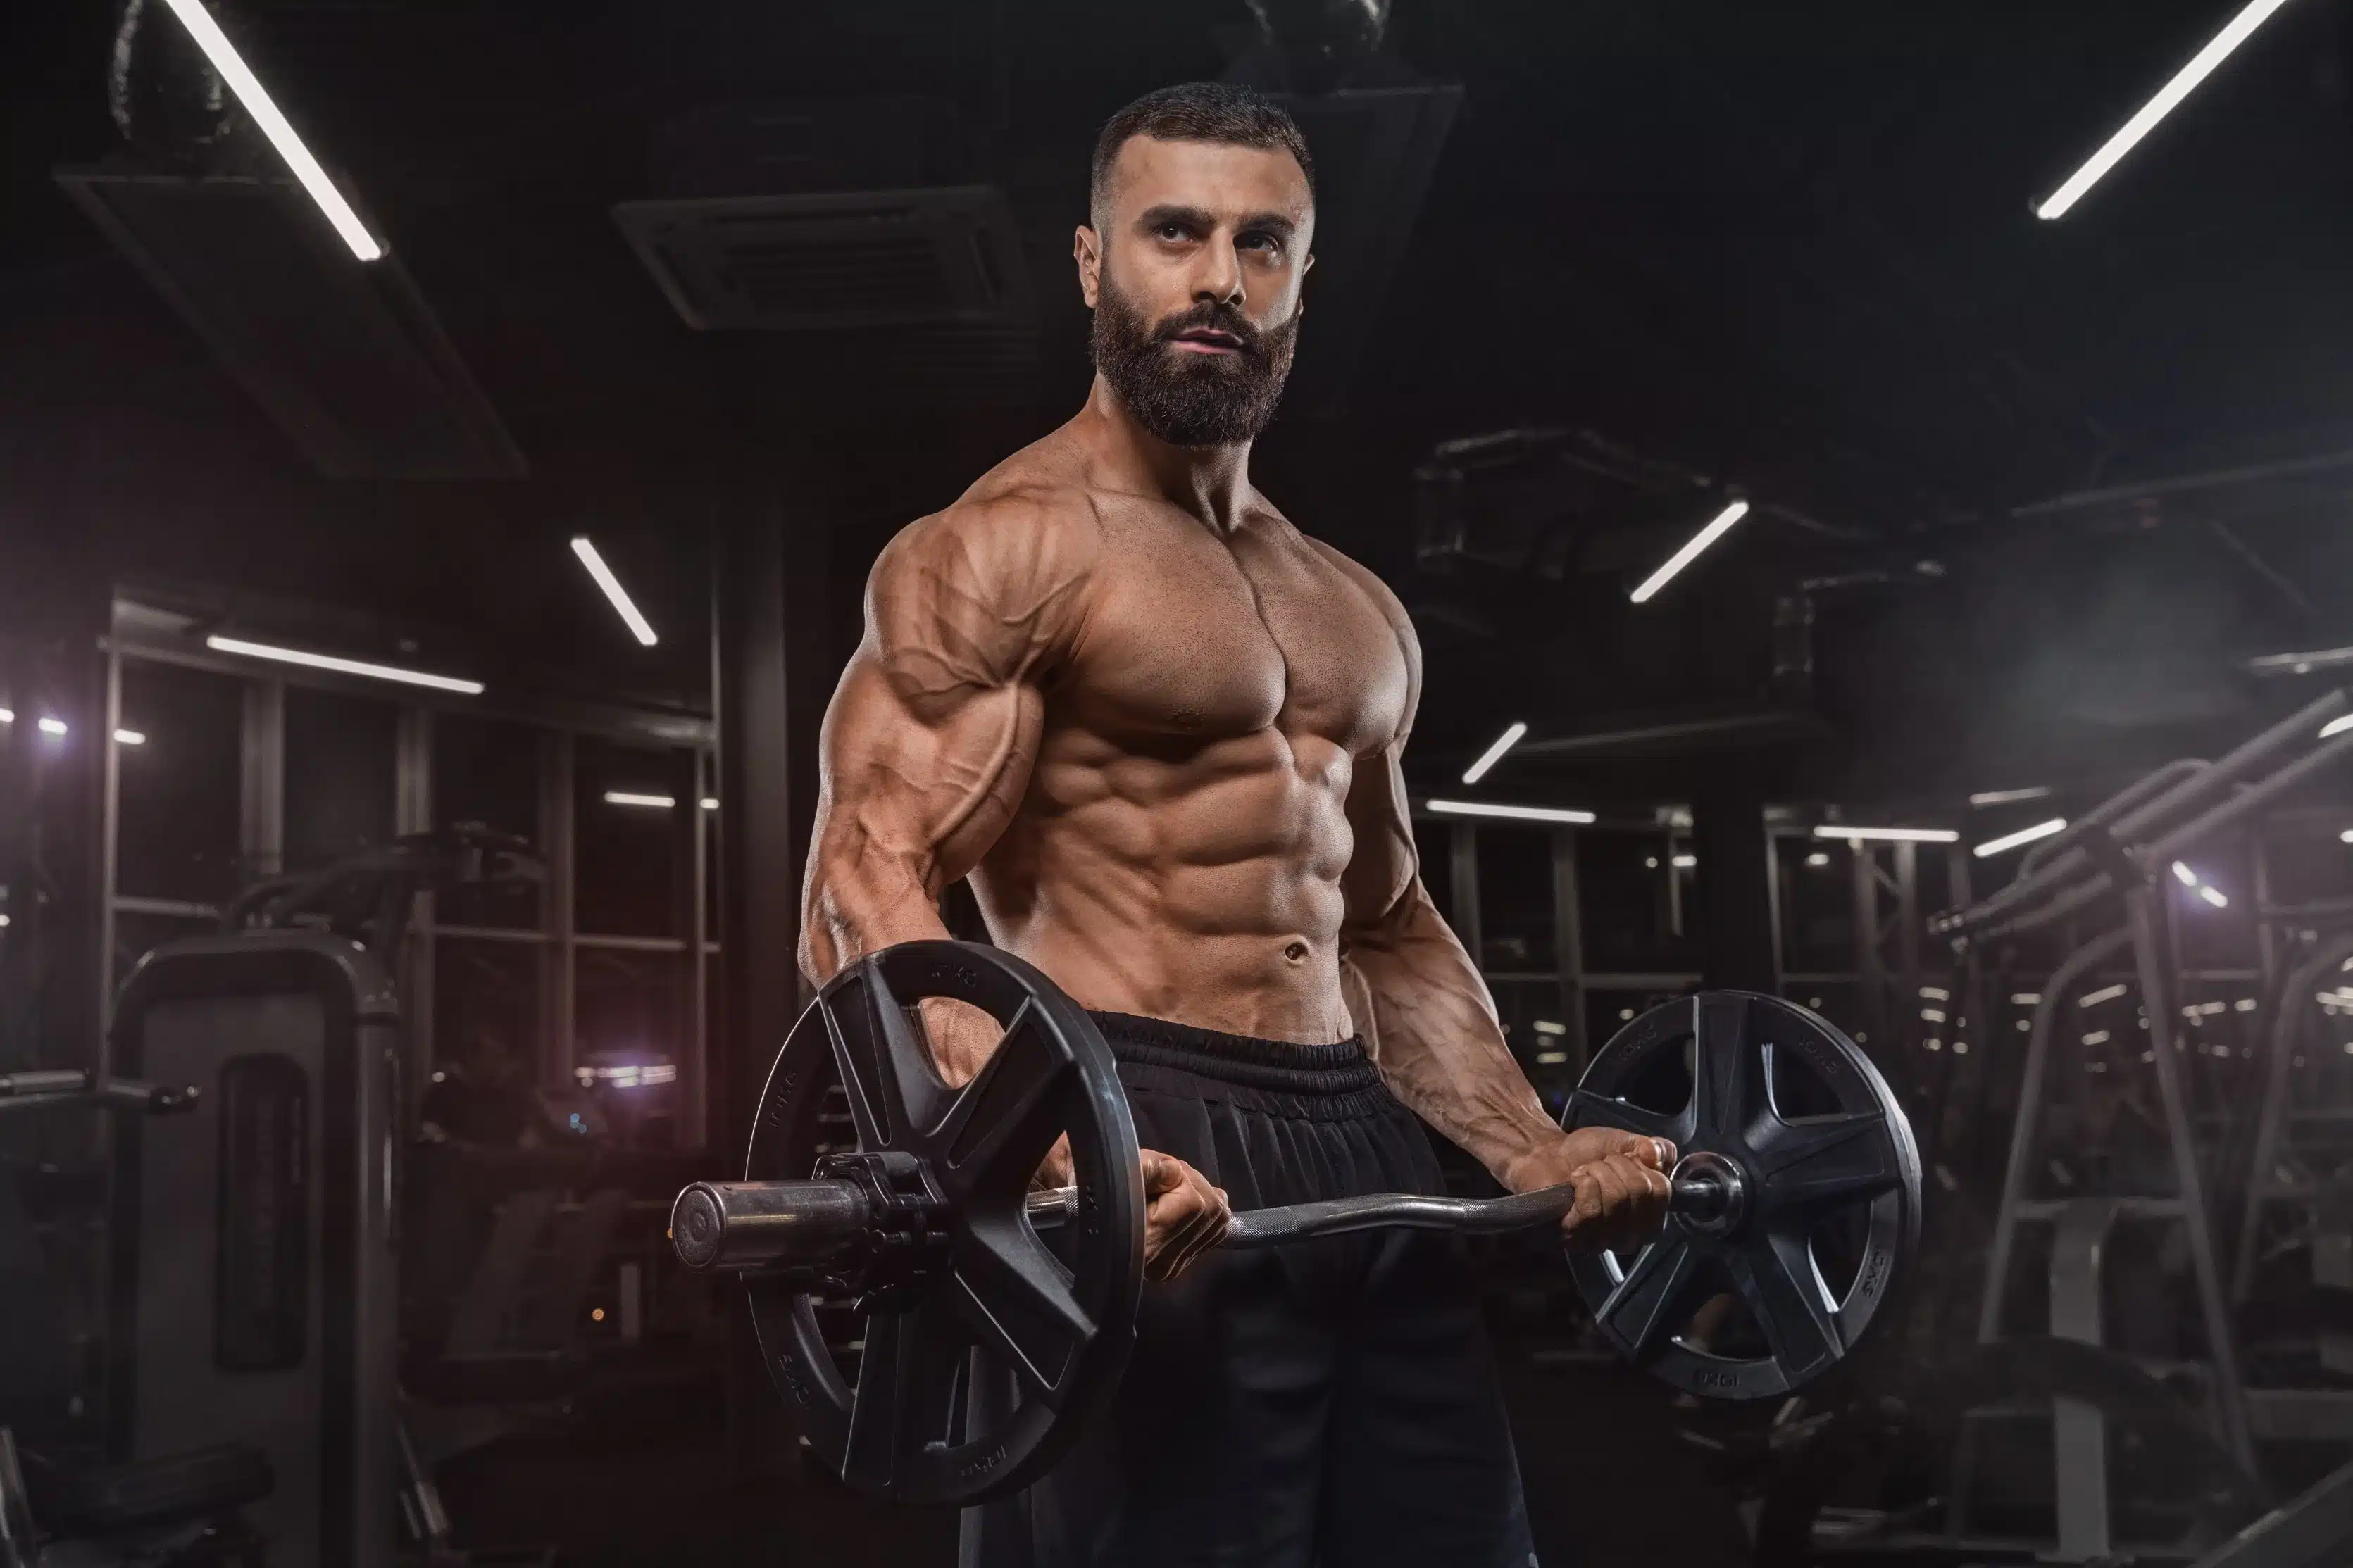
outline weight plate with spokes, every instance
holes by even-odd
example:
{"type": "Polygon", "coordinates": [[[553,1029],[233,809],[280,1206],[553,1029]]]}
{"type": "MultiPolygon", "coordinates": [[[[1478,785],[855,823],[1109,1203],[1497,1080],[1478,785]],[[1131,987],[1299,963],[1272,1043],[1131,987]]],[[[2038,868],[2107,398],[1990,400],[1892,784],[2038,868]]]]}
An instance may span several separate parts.
{"type": "Polygon", "coordinates": [[[853,1381],[828,1343],[807,1279],[754,1274],[747,1280],[758,1339],[771,1375],[814,1451],[852,1488],[907,1502],[973,1502],[1017,1489],[1043,1473],[1114,1394],[1132,1342],[1142,1276],[1143,1197],[1135,1133],[1110,1052],[1091,1017],[1029,963],[995,948],[943,941],[900,943],[850,965],[828,983],[790,1032],[765,1089],[745,1168],[746,1181],[807,1180],[823,1154],[850,1150],[912,1154],[931,1190],[928,1207],[945,1237],[913,1284],[870,1304],[853,1381]],[[952,1089],[935,1069],[915,1006],[935,997],[977,1006],[1004,1027],[1004,1038],[978,1077],[952,1089]],[[1039,1163],[1060,1136],[1069,1137],[1076,1212],[1050,1250],[1027,1218],[1024,1200],[1039,1163]]]}
{"type": "Polygon", "coordinates": [[[1820,1375],[1852,1349],[1884,1306],[1894,1280],[1907,1271],[1921,1227],[1922,1180],[1917,1147],[1898,1100],[1867,1057],[1842,1032],[1810,1010],[1778,998],[1740,992],[1707,992],[1657,1006],[1624,1026],[1597,1056],[1564,1112],[1563,1127],[1607,1126],[1671,1140],[1694,1171],[1731,1169],[1743,1199],[1729,1215],[1671,1215],[1663,1234],[1629,1259],[1609,1252],[1571,1252],[1571,1270],[1600,1331],[1626,1358],[1682,1390],[1717,1397],[1771,1398],[1820,1375]],[[1745,1312],[1708,1304],[1729,1294],[1745,1312]]]}

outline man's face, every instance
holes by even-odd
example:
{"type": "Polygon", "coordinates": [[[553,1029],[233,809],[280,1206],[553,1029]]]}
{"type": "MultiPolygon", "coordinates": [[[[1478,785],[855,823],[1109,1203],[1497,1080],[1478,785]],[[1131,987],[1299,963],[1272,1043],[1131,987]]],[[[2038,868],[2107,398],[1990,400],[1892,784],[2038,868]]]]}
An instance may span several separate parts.
{"type": "Polygon", "coordinates": [[[1185,447],[1228,445],[1252,439],[1271,418],[1294,351],[1314,221],[1305,177],[1289,153],[1229,144],[1167,141],[1138,136],[1121,146],[1097,226],[1078,230],[1076,247],[1082,289],[1095,314],[1092,337],[1095,364],[1147,432],[1185,447]]]}

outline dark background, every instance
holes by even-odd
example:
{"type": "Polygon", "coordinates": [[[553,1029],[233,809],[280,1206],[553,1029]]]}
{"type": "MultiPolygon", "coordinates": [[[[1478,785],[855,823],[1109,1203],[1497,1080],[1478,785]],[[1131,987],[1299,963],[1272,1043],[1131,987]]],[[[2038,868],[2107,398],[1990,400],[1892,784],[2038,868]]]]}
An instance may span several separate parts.
{"type": "MultiPolygon", "coordinates": [[[[1764,898],[1677,876],[1671,857],[1744,813],[2010,828],[2045,808],[1970,817],[1969,793],[2034,784],[2084,802],[2165,757],[2212,753],[2319,692],[2329,675],[2257,677],[2249,657],[2353,642],[2353,3],[2290,4],[2063,221],[2031,210],[2221,22],[2206,0],[1753,4],[1728,0],[1398,1],[1380,47],[1345,63],[1350,84],[1460,86],[1424,195],[1374,236],[1397,247],[1386,287],[1350,279],[1378,247],[1320,252],[1294,396],[1253,453],[1253,479],[1300,527],[1371,564],[1409,604],[1428,655],[1411,784],[1439,795],[1509,721],[1531,736],[1475,794],[1604,812],[1577,870],[1588,963],[1682,984],[1746,973],[1764,898]],[[1736,493],[1757,510],[1650,605],[1627,591],[1736,493]]],[[[175,616],[131,628],[153,647],[222,625],[483,679],[495,699],[480,715],[436,714],[429,770],[438,809],[538,833],[565,779],[580,825],[570,908],[461,898],[438,910],[436,1049],[485,1026],[539,1040],[542,1077],[707,1016],[708,1081],[690,1084],[718,1168],[796,995],[786,968],[816,712],[857,635],[860,586],[881,542],[1074,409],[1090,375],[1069,251],[1095,127],[1137,92],[1222,73],[1307,90],[1328,16],[1277,4],[1271,47],[1241,0],[835,0],[808,4],[242,0],[216,8],[248,60],[386,245],[520,458],[505,478],[331,477],[59,184],[59,170],[278,173],[250,129],[176,141],[160,110],[128,144],[107,106],[119,6],[22,0],[0,16],[0,644],[18,709],[103,713],[95,644],[135,604],[175,616]],[[615,221],[616,203],[965,184],[1003,192],[1030,305],[987,330],[694,331],[679,318],[615,221]],[[596,813],[607,788],[729,797],[724,834],[596,813]],[[569,556],[589,532],[663,636],[638,648],[569,556]],[[723,130],[766,113],[818,128],[781,177],[723,130]],[[560,1010],[518,930],[582,947],[560,1010]]],[[[580,1561],[943,1562],[948,1521],[858,1507],[778,1458],[704,1369],[691,1397],[625,1391],[457,1458],[442,1481],[472,1539],[561,1539],[580,1561]]],[[[151,737],[123,765],[116,909],[100,910],[94,777],[69,761],[0,840],[47,804],[63,904],[126,965],[258,869],[239,858],[240,689],[216,672],[125,663],[121,714],[151,737]]],[[[1733,1489],[1657,1387],[1576,1360],[1514,1359],[1510,1391],[1540,1530],[1605,1562],[1733,1563],[1747,1551],[1733,1489]]],[[[388,693],[288,690],[281,866],[314,865],[392,831],[405,722],[388,693]]],[[[1529,968],[1556,939],[1542,837],[1482,837],[1490,973],[1529,968]]],[[[47,1001],[0,1024],[0,1063],[76,1060],[95,1032],[96,938],[51,952],[47,1001]]],[[[1793,887],[1780,917],[1788,970],[1843,970],[1853,938],[1842,900],[1793,887]]],[[[158,10],[142,58],[170,79],[187,47],[158,10]]],[[[1507,1019],[1547,1010],[1550,982],[1495,982],[1507,1019]]],[[[1594,997],[1594,1040],[1626,1014],[1594,997]]]]}

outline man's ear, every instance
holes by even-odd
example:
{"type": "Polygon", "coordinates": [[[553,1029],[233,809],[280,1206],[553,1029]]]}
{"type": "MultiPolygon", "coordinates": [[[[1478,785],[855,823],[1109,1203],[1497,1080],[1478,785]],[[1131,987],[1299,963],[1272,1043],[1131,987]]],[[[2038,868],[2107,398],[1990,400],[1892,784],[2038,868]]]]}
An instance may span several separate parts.
{"type": "Polygon", "coordinates": [[[1099,235],[1092,226],[1082,224],[1074,231],[1073,253],[1084,303],[1091,310],[1096,307],[1099,296],[1102,258],[1099,235]]]}

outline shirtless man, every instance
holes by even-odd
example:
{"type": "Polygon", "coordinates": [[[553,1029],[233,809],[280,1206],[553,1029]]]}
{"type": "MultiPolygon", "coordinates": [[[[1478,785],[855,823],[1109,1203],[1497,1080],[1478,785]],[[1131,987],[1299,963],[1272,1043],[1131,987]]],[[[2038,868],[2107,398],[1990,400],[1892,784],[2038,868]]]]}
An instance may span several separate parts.
{"type": "MultiPolygon", "coordinates": [[[[828,710],[802,965],[817,982],[881,946],[945,934],[936,909],[944,886],[968,875],[991,933],[1094,1012],[1120,1062],[1145,1152],[1148,1277],[1134,1352],[1109,1422],[1025,1495],[966,1512],[965,1564],[1520,1568],[1533,1561],[1512,1447],[1476,1308],[1444,1237],[1392,1230],[1242,1255],[1211,1254],[1229,1209],[1441,1185],[1419,1115],[1515,1191],[1576,1182],[1580,1199],[1564,1225],[1575,1245],[1637,1246],[1663,1223],[1672,1149],[1613,1130],[1559,1131],[1514,1062],[1476,967],[1436,911],[1419,877],[1400,764],[1420,685],[1419,648],[1402,606],[1374,574],[1293,528],[1248,480],[1249,448],[1271,415],[1293,353],[1314,218],[1309,154],[1287,114],[1242,89],[1199,83],[1148,94],[1106,124],[1074,250],[1098,370],[1083,409],[890,543],[871,573],[865,635],[828,710]]],[[[925,1026],[946,1079],[967,1081],[995,1046],[995,1026],[971,1008],[927,1003],[925,1026]]]]}

